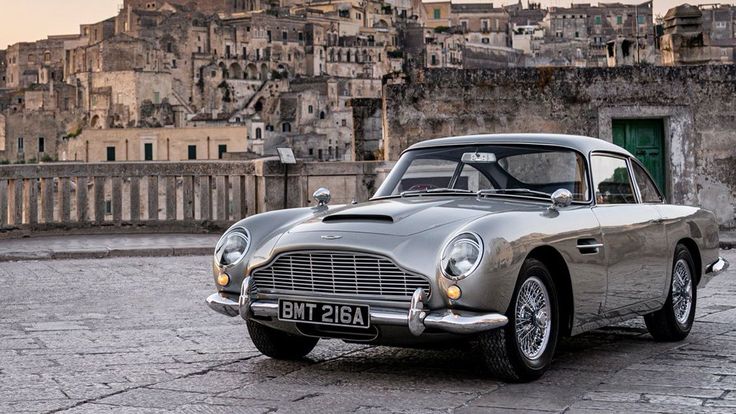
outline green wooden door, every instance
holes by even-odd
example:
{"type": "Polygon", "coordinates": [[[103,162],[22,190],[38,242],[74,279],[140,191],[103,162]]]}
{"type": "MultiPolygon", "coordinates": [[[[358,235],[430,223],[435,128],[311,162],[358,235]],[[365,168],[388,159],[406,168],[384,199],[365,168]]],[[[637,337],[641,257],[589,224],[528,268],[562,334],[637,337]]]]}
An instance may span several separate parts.
{"type": "Polygon", "coordinates": [[[636,120],[614,120],[612,125],[613,139],[613,143],[624,148],[637,157],[651,174],[661,191],[665,191],[664,136],[664,131],[662,119],[638,119],[636,120]]]}

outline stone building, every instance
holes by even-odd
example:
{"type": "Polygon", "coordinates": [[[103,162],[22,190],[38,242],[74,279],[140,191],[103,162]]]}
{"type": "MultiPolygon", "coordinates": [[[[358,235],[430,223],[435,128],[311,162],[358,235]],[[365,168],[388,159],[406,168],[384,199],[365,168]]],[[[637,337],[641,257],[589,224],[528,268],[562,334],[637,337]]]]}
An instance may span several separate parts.
{"type": "Polygon", "coordinates": [[[46,83],[52,80],[57,81],[63,81],[64,53],[64,41],[75,39],[76,35],[71,36],[50,36],[46,39],[35,42],[22,42],[9,46],[5,53],[6,73],[5,87],[11,89],[25,88],[34,83],[46,83]]]}
{"type": "Polygon", "coordinates": [[[664,18],[664,34],[661,39],[662,64],[667,66],[678,65],[696,65],[718,63],[734,63],[734,44],[715,45],[711,40],[709,33],[705,31],[703,24],[703,14],[698,7],[685,4],[671,9],[667,13],[664,18]]]}
{"type": "Polygon", "coordinates": [[[550,7],[543,23],[545,30],[545,41],[540,54],[549,58],[558,58],[577,66],[593,66],[606,67],[609,62],[609,42],[618,39],[623,39],[628,47],[623,51],[636,62],[656,63],[656,52],[654,46],[654,29],[652,1],[636,5],[617,3],[601,3],[597,5],[574,3],[568,8],[550,7]]]}
{"type": "Polygon", "coordinates": [[[461,33],[465,35],[467,44],[491,45],[489,46],[507,47],[511,45],[508,37],[509,29],[509,13],[503,8],[494,8],[493,3],[460,3],[456,4],[452,4],[450,10],[450,26],[458,28],[461,33]]]}
{"type": "Polygon", "coordinates": [[[717,43],[724,42],[732,43],[736,37],[736,6],[729,4],[709,4],[698,6],[702,14],[703,24],[703,30],[709,34],[710,40],[717,43]]]}

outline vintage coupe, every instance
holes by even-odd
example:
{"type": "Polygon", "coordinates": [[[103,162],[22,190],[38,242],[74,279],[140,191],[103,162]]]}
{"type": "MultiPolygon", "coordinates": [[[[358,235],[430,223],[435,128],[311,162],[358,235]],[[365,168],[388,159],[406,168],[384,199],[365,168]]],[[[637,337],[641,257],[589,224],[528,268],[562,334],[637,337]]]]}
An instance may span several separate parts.
{"type": "Polygon", "coordinates": [[[371,200],[359,204],[329,207],[330,192],[322,188],[314,194],[320,205],[259,214],[240,221],[223,235],[215,249],[213,269],[218,292],[206,299],[212,309],[229,316],[239,315],[245,320],[253,343],[263,354],[275,358],[301,358],[310,352],[321,338],[397,346],[415,346],[473,340],[490,375],[514,382],[536,379],[550,366],[559,338],[641,315],[655,341],[678,341],[687,336],[693,324],[698,288],[729,265],[718,254],[718,227],[713,214],[699,208],[665,204],[663,196],[642,164],[624,149],[599,139],[564,135],[514,134],[454,137],[424,141],[406,150],[371,200]]]}

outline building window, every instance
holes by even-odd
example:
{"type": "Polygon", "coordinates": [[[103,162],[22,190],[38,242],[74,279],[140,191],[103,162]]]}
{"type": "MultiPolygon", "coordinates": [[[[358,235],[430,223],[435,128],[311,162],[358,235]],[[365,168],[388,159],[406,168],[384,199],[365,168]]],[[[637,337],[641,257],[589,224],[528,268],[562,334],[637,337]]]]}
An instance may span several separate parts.
{"type": "Polygon", "coordinates": [[[288,133],[286,132],[291,132],[291,127],[290,123],[286,122],[282,124],[282,132],[288,133]]]}
{"type": "Polygon", "coordinates": [[[319,160],[323,160],[323,151],[324,150],[320,149],[318,151],[318,158],[319,160]]]}
{"type": "Polygon", "coordinates": [[[106,149],[107,161],[116,161],[116,148],[113,146],[108,146],[106,149]]]}
{"type": "Polygon", "coordinates": [[[488,44],[490,43],[490,39],[485,37],[481,39],[481,42],[484,44],[488,44]]]}
{"type": "Polygon", "coordinates": [[[282,42],[283,44],[287,44],[288,42],[288,32],[286,31],[282,31],[282,42]]]}
{"type": "Polygon", "coordinates": [[[45,151],[45,140],[43,137],[39,137],[38,140],[38,152],[40,153],[44,153],[45,151]]]}
{"type": "Polygon", "coordinates": [[[308,151],[309,156],[313,156],[314,152],[313,148],[309,148],[308,151]]]}
{"type": "Polygon", "coordinates": [[[188,160],[196,160],[197,158],[197,146],[195,145],[189,145],[188,148],[188,160]]]}
{"type": "Polygon", "coordinates": [[[309,105],[308,108],[308,112],[309,114],[313,114],[314,110],[313,106],[311,105],[309,105]]]}
{"type": "Polygon", "coordinates": [[[641,15],[639,15],[638,17],[637,15],[637,20],[639,25],[645,24],[645,16],[641,15]]]}
{"type": "Polygon", "coordinates": [[[344,127],[347,126],[347,122],[346,119],[342,119],[341,121],[341,125],[344,127]]]}
{"type": "Polygon", "coordinates": [[[575,34],[575,38],[579,38],[580,36],[579,37],[579,32],[576,31],[575,34]]]}
{"type": "Polygon", "coordinates": [[[24,152],[24,139],[23,137],[19,137],[17,140],[17,146],[19,154],[24,152]]]}
{"type": "Polygon", "coordinates": [[[437,20],[441,19],[441,9],[437,8],[436,7],[433,11],[433,16],[435,20],[437,20]]]}
{"type": "Polygon", "coordinates": [[[621,15],[617,15],[619,16],[616,16],[616,23],[619,25],[621,25],[623,19],[621,15]]]}
{"type": "Polygon", "coordinates": [[[257,140],[263,139],[262,138],[262,131],[260,127],[255,129],[255,136],[257,140]]]}
{"type": "Polygon", "coordinates": [[[602,20],[601,16],[595,16],[594,20],[594,24],[596,25],[600,25],[602,24],[602,20]]]}
{"type": "Polygon", "coordinates": [[[158,104],[162,103],[160,101],[160,92],[156,91],[155,90],[153,101],[154,99],[154,104],[158,105],[158,104]]]}
{"type": "Polygon", "coordinates": [[[326,115],[324,111],[321,111],[320,114],[320,119],[325,119],[326,115]]]}
{"type": "Polygon", "coordinates": [[[484,32],[486,32],[490,30],[489,20],[485,19],[481,20],[481,30],[484,32]]]}
{"type": "Polygon", "coordinates": [[[435,66],[436,64],[437,66],[437,56],[433,54],[431,57],[431,65],[435,66]]]}
{"type": "Polygon", "coordinates": [[[153,161],[153,143],[145,143],[144,146],[144,160],[147,161],[153,161]]]}
{"type": "Polygon", "coordinates": [[[218,145],[218,159],[223,159],[225,153],[227,153],[227,145],[218,145]]]}

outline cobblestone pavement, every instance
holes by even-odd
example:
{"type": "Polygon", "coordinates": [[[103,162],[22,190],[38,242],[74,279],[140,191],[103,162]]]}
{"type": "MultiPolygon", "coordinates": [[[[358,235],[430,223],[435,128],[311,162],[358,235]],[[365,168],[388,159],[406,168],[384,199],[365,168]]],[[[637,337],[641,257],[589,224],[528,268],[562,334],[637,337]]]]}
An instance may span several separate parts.
{"type": "MultiPolygon", "coordinates": [[[[484,377],[470,349],[423,351],[352,345],[325,340],[302,362],[280,362],[260,356],[248,339],[243,322],[216,314],[208,309],[203,300],[212,290],[207,257],[182,257],[174,258],[112,258],[93,260],[62,260],[0,263],[0,412],[59,412],[78,413],[133,412],[156,413],[169,411],[218,413],[319,412],[385,413],[390,412],[636,412],[736,412],[736,270],[715,279],[700,293],[697,322],[688,340],[674,344],[655,344],[639,321],[589,333],[564,341],[553,369],[540,380],[530,384],[506,384],[484,377]]],[[[732,263],[736,263],[735,251],[722,252],[732,263]]]]}

